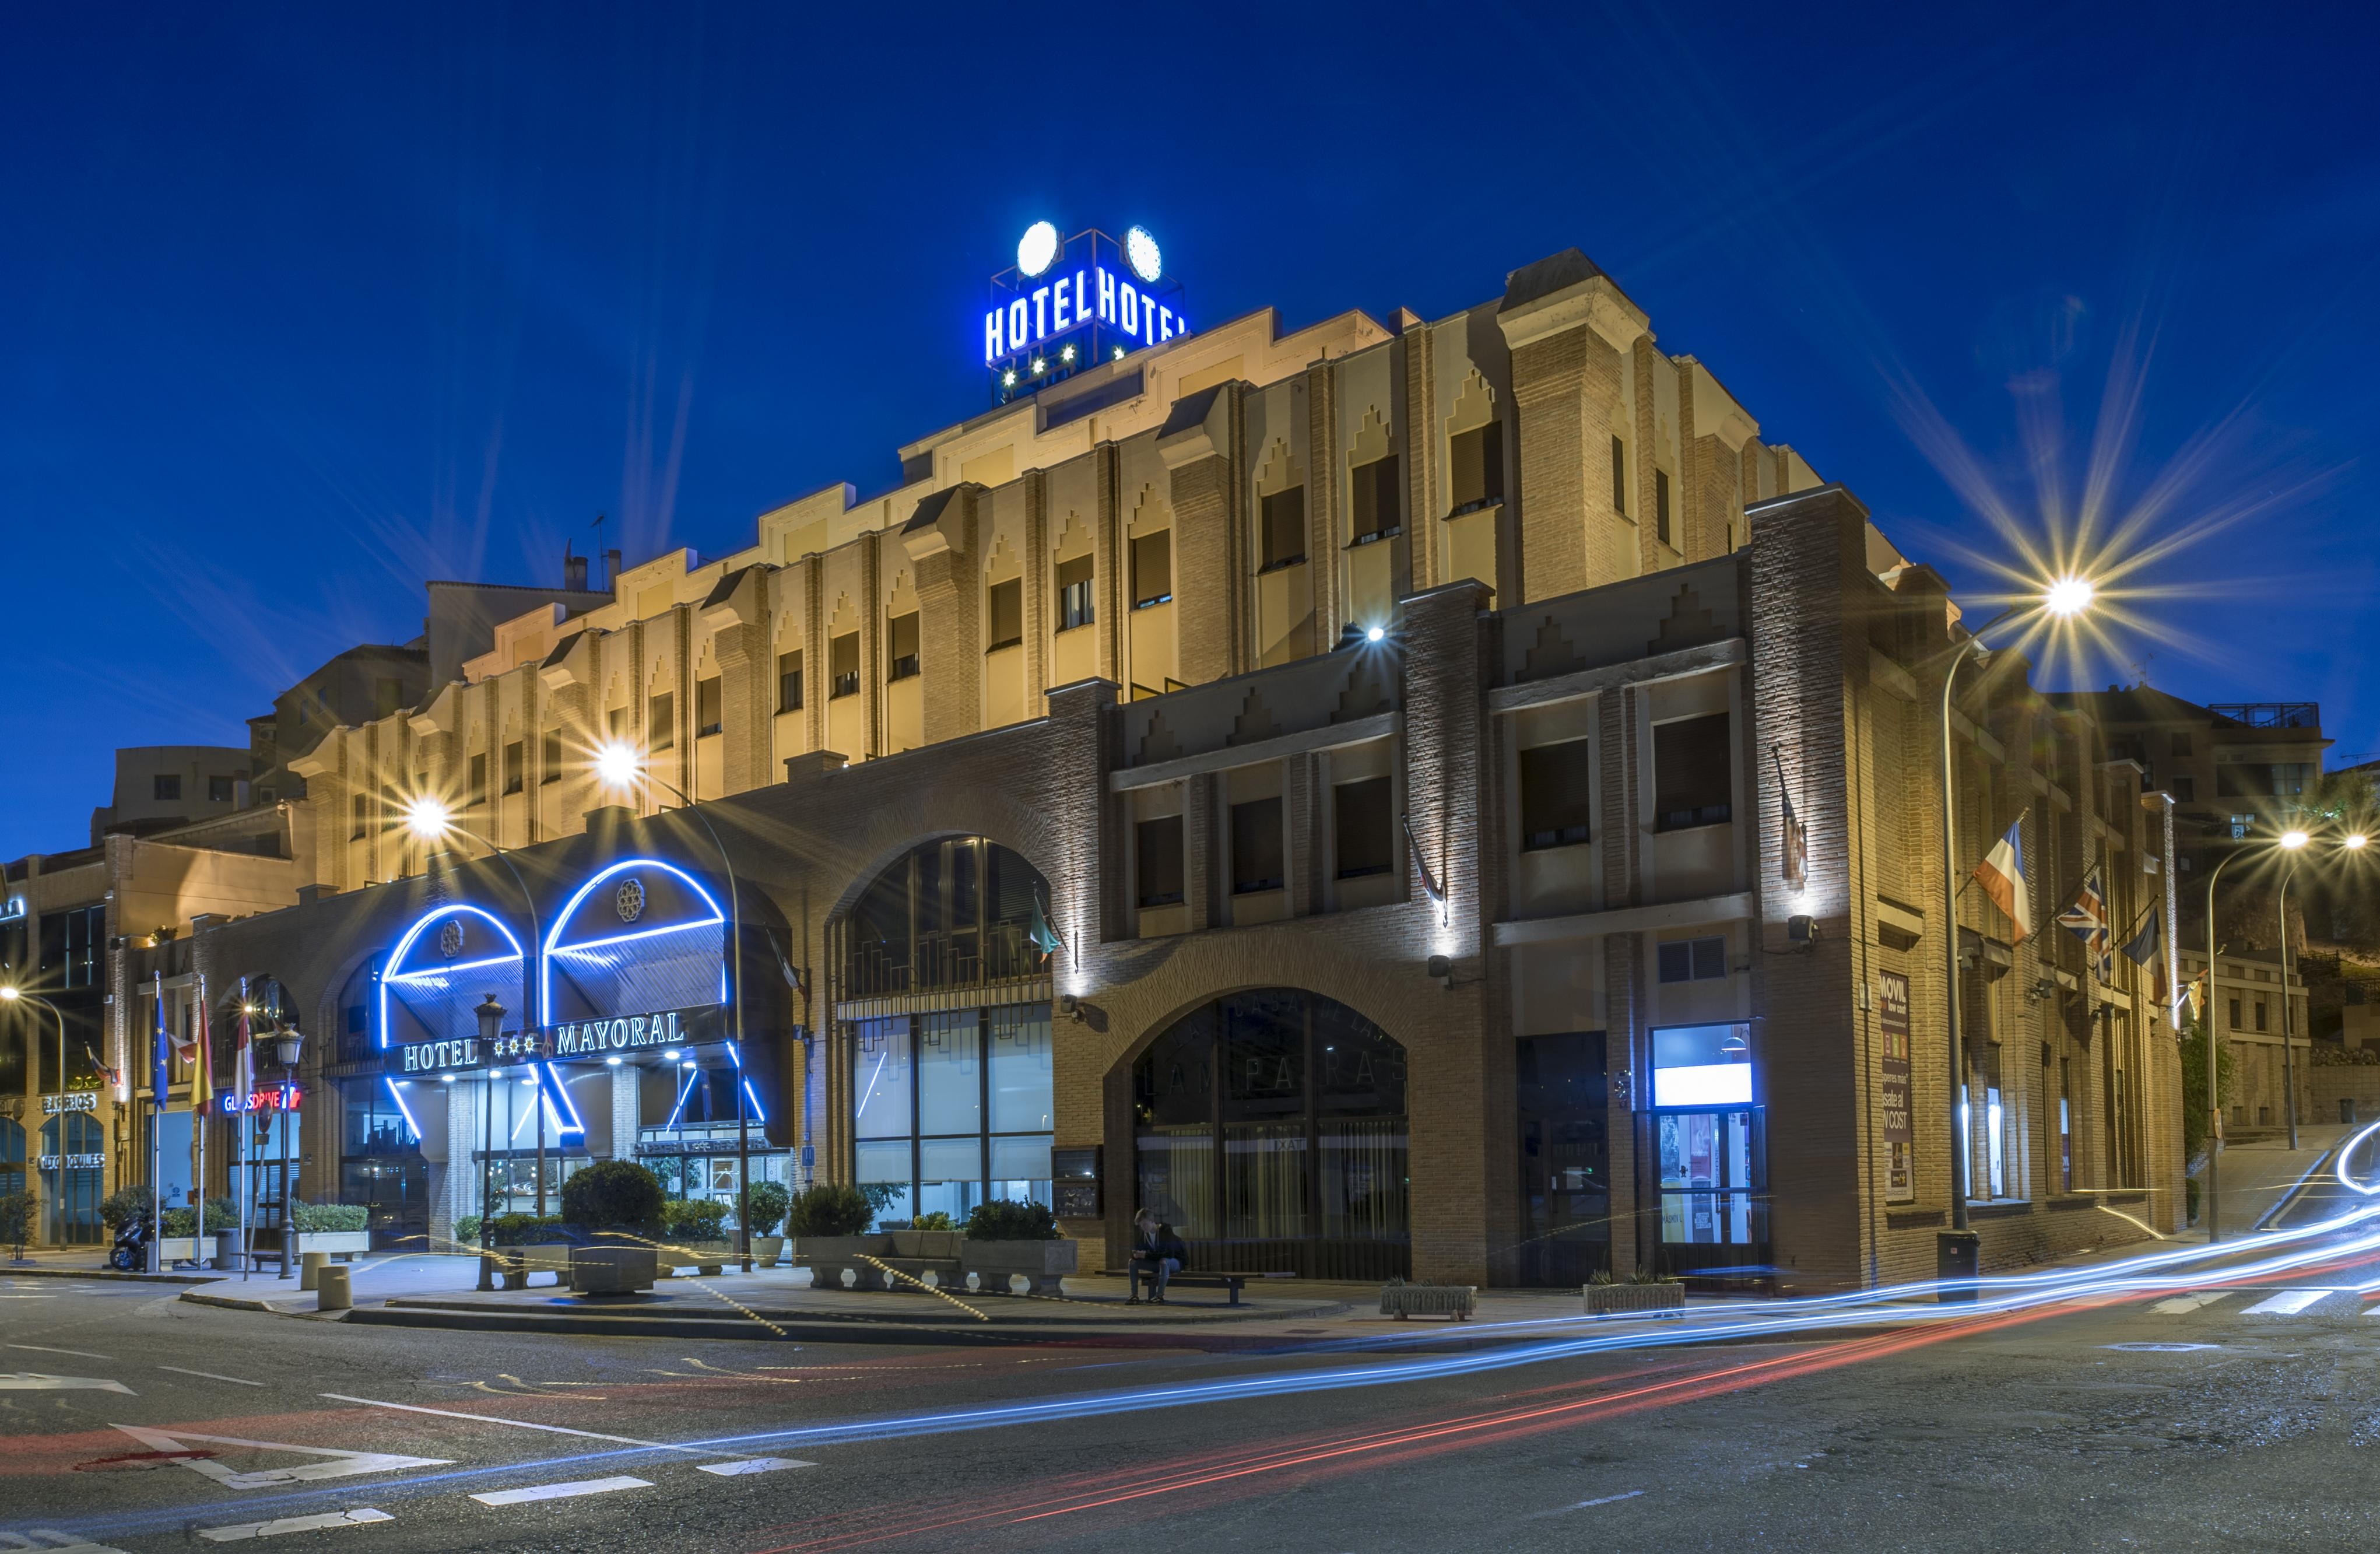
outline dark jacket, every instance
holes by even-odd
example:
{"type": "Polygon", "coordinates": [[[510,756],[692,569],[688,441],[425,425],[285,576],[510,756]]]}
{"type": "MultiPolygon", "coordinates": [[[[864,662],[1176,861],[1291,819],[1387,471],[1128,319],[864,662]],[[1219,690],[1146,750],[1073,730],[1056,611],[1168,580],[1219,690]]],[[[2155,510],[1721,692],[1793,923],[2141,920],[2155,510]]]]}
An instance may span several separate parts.
{"type": "Polygon", "coordinates": [[[1172,1258],[1187,1266],[1186,1248],[1171,1225],[1160,1221],[1151,1232],[1143,1232],[1136,1224],[1129,1249],[1134,1255],[1147,1254],[1152,1258],[1172,1258]]]}

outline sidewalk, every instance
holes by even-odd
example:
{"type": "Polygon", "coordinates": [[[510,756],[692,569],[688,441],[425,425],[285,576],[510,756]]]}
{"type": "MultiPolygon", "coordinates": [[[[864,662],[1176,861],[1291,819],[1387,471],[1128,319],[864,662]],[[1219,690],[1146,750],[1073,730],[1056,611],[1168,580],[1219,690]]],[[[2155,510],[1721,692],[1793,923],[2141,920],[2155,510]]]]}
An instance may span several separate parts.
{"type": "MultiPolygon", "coordinates": [[[[2289,1149],[2285,1134],[2262,1135],[2226,1145],[2216,1164],[2221,1232],[2227,1239],[2249,1233],[2287,1199],[2292,1189],[2319,1165],[2329,1151],[2357,1130],[2354,1126],[2334,1123],[2301,1125],[2299,1149],[2289,1149]]],[[[2204,1189],[2204,1171],[2192,1174],[2204,1189]]]]}

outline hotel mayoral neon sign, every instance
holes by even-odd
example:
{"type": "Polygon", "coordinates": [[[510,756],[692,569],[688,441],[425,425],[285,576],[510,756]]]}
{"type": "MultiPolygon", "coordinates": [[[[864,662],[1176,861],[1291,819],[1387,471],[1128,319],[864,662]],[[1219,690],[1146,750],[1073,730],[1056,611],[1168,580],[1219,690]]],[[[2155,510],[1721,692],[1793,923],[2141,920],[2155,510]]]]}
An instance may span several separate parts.
{"type": "Polygon", "coordinates": [[[1179,283],[1165,277],[1160,248],[1145,227],[1130,227],[1121,241],[1092,228],[1062,241],[1054,225],[1043,220],[1030,225],[1018,244],[1016,266],[992,278],[990,304],[981,318],[982,361],[993,372],[995,397],[1002,399],[1045,386],[1099,361],[1120,358],[1131,349],[1162,343],[1190,332],[1179,283]]]}

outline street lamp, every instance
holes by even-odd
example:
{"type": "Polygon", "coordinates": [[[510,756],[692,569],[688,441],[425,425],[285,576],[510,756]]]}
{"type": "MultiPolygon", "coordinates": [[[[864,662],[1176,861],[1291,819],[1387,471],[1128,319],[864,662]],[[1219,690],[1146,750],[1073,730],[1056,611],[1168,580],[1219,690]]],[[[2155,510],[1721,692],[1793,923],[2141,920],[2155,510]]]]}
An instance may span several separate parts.
{"type": "MultiPolygon", "coordinates": [[[[493,1290],[492,1225],[493,1211],[489,1174],[492,1160],[492,1105],[497,1071],[492,1065],[482,1090],[483,1133],[480,1208],[481,1244],[478,1290],[493,1290]]],[[[492,1056],[506,1010],[491,991],[473,1011],[478,1022],[482,1051],[492,1056]]]]}
{"type": "Polygon", "coordinates": [[[12,1003],[21,1002],[35,1004],[52,1014],[57,1028],[59,1067],[58,1081],[60,1094],[64,1094],[67,1087],[67,1033],[62,1013],[54,1003],[14,984],[0,984],[0,1002],[12,1003]]]}
{"type": "Polygon", "coordinates": [[[276,1058],[286,1072],[279,1107],[281,1233],[279,1278],[290,1276],[290,1254],[295,1218],[289,1184],[292,1145],[292,1103],[297,1097],[297,1070],[303,1045],[302,1032],[295,1026],[279,1024],[277,1008],[274,1014],[275,1024],[269,1037],[276,1058]]]}
{"type": "Polygon", "coordinates": [[[634,747],[617,740],[605,742],[595,753],[594,766],[599,779],[608,786],[625,789],[640,779],[657,784],[681,800],[710,838],[719,854],[731,891],[731,934],[728,957],[732,973],[735,1082],[738,1129],[738,1238],[741,1272],[753,1271],[749,1225],[749,1141],[745,1074],[740,1062],[745,1040],[741,953],[740,891],[730,853],[697,803],[679,787],[653,774],[634,747]]]}
{"type": "Polygon", "coordinates": [[[1961,993],[1952,710],[1953,693],[1958,671],[1969,656],[1985,656],[1984,636],[2020,616],[2041,614],[2058,620],[2070,620],[2090,608],[2095,590],[2087,579],[2070,574],[2053,580],[2035,600],[2015,603],[1958,644],[1946,669],[1941,697],[1940,795],[1942,840],[1946,1016],[1949,1068],[1947,1087],[1950,1148],[1951,1225],[1937,1240],[1937,1279],[1949,1279],[1954,1271],[1972,1277],[1975,1242],[1968,1213],[1970,1149],[1963,1102],[1966,1078],[1960,1020],[1961,993]]]}
{"type": "MultiPolygon", "coordinates": [[[[2219,1239],[2218,1168],[2222,1127],[2216,992],[2216,886],[2228,863],[2247,855],[2247,848],[2227,853],[2208,873],[2205,885],[2206,998],[2201,1012],[2204,1038],[2209,1106],[2206,1173],[2206,1220],[2210,1244],[2219,1239]]],[[[2293,1061],[2289,1040],[2289,1000],[2286,895],[2289,875],[2285,869],[2280,892],[2280,991],[2286,1101],[2291,1149],[2297,1147],[2293,1061]]],[[[2305,850],[2313,839],[2306,830],[2291,827],[2275,840],[2285,857],[2305,850]]],[[[2364,849],[2369,840],[2363,832],[2351,832],[2340,837],[2336,844],[2339,850],[2355,854],[2364,849]]]]}

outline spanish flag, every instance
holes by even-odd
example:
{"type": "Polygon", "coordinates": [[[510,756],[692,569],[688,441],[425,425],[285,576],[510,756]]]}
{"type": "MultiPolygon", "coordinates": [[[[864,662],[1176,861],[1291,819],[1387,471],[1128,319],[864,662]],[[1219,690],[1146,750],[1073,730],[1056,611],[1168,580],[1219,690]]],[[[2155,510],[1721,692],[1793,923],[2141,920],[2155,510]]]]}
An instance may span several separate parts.
{"type": "Polygon", "coordinates": [[[2022,864],[2022,815],[1973,871],[1973,878],[2013,925],[2011,943],[2020,942],[2030,933],[2031,903],[2022,864]]]}

